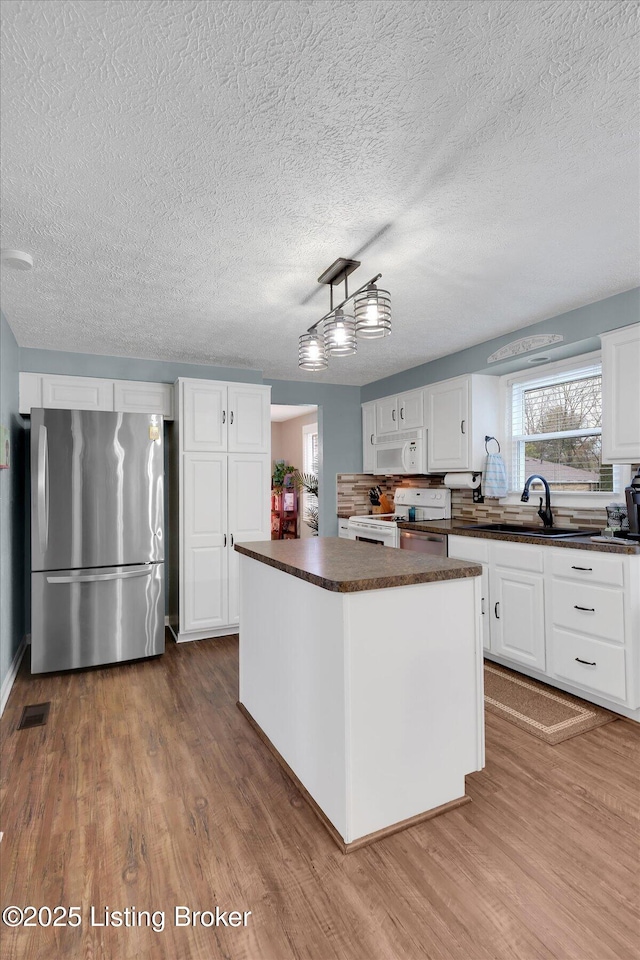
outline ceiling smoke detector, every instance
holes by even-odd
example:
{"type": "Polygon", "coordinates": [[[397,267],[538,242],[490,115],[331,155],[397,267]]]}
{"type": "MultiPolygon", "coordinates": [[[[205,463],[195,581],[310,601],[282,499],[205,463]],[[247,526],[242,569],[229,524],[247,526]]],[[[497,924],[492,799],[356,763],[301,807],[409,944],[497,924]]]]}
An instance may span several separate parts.
{"type": "Polygon", "coordinates": [[[18,270],[30,270],[33,266],[33,257],[28,253],[17,249],[3,248],[0,252],[0,260],[3,266],[8,266],[18,270]]]}

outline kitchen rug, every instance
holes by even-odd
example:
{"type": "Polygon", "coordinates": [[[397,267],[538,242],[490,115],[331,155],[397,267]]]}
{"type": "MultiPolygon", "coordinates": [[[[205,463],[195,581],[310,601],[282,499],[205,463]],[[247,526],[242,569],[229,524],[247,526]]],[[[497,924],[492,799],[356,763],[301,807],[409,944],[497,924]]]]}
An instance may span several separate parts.
{"type": "Polygon", "coordinates": [[[486,710],[505,719],[549,744],[554,745],[614,720],[619,719],[617,715],[599,707],[496,664],[485,662],[484,673],[485,694],[484,698],[486,710]]]}

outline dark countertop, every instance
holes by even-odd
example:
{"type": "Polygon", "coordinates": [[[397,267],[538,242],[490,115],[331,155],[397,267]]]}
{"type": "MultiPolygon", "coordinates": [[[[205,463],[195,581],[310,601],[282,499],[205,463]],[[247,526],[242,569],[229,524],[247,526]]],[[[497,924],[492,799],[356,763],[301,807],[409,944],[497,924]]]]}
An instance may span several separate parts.
{"type": "Polygon", "coordinates": [[[236,544],[234,549],[240,553],[332,592],[349,593],[478,576],[483,572],[480,564],[384,548],[376,545],[344,539],[313,537],[301,540],[265,541],[236,544]]]}
{"type": "MultiPolygon", "coordinates": [[[[479,521],[455,519],[448,520],[417,522],[399,521],[397,526],[401,529],[456,535],[540,545],[567,548],[631,555],[640,555],[640,543],[635,543],[631,541],[627,544],[596,542],[591,541],[589,537],[573,537],[564,540],[508,534],[491,531],[465,529],[468,525],[479,521]]],[[[594,535],[600,534],[599,530],[594,530],[594,535]]]]}

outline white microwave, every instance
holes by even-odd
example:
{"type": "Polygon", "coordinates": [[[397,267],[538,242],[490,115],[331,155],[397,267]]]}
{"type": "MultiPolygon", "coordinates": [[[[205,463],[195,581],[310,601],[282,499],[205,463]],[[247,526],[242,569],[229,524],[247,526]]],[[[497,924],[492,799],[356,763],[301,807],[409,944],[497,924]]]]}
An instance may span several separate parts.
{"type": "Polygon", "coordinates": [[[402,431],[392,435],[382,435],[374,437],[373,449],[374,453],[374,466],[373,473],[377,475],[390,474],[427,474],[427,435],[426,428],[408,431],[402,431]]]}

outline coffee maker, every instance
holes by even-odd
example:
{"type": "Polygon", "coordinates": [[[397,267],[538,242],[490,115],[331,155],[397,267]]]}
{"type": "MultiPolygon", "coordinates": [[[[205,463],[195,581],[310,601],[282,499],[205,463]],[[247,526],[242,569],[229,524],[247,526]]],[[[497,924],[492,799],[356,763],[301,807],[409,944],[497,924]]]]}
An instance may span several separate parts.
{"type": "Polygon", "coordinates": [[[640,540],[640,467],[629,485],[625,489],[625,493],[629,526],[628,538],[634,540],[640,540]]]}

